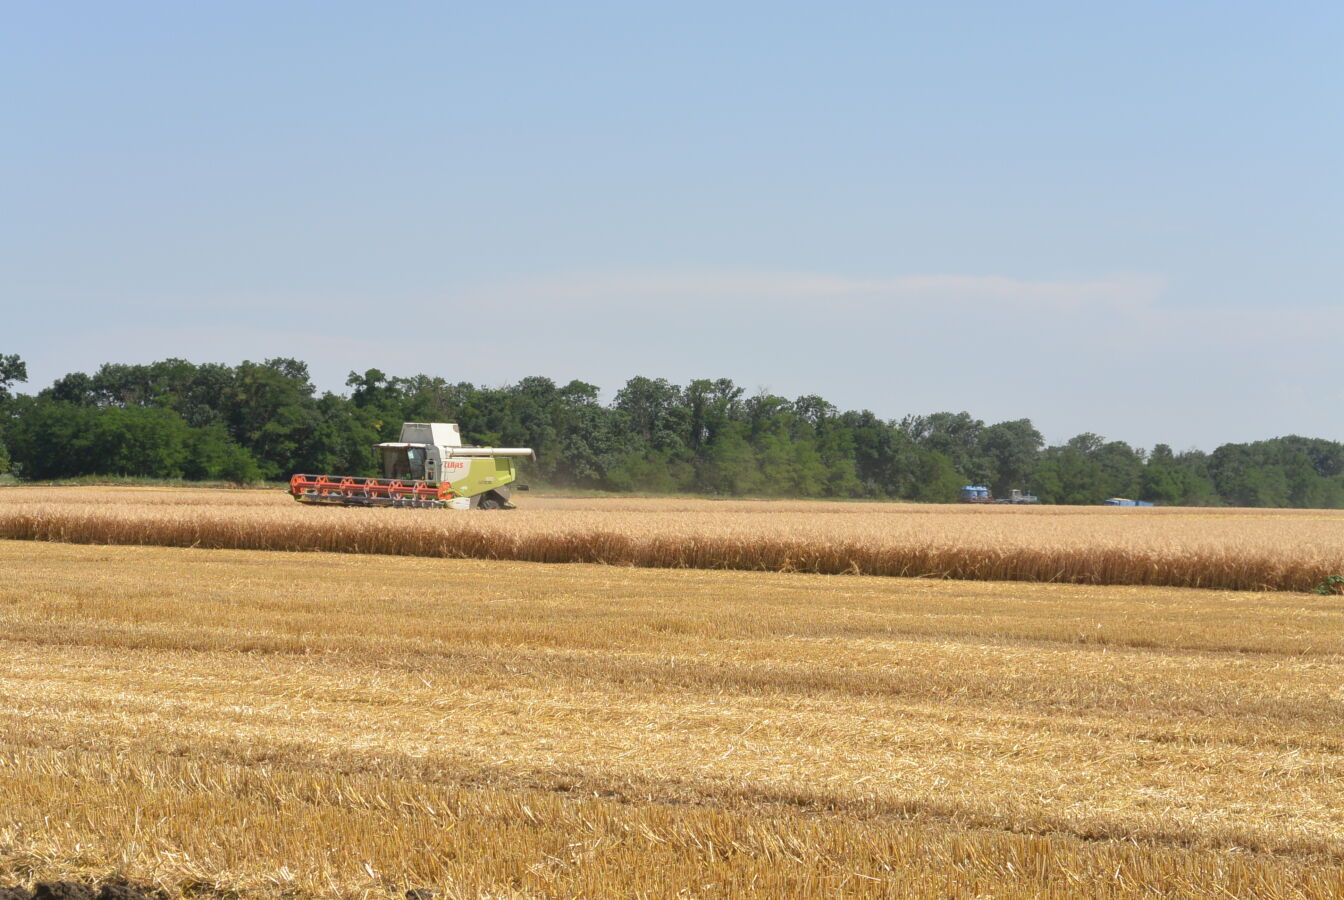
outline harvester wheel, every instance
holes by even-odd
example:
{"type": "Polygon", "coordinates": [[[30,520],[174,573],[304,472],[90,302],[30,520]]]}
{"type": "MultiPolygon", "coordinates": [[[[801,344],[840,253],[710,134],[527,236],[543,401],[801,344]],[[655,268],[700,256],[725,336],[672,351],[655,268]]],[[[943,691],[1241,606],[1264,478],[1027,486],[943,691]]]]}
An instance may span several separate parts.
{"type": "Polygon", "coordinates": [[[485,495],[478,503],[478,509],[485,510],[495,510],[500,508],[500,502],[492,495],[485,495]]]}

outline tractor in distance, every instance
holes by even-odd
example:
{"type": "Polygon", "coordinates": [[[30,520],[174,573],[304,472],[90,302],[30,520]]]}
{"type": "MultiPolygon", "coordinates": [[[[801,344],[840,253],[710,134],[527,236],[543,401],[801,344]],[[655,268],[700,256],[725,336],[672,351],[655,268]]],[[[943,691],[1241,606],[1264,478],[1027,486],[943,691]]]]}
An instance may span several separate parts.
{"type": "Polygon", "coordinates": [[[290,480],[290,493],[297,501],[311,504],[495,510],[515,508],[510,500],[512,490],[528,490],[526,485],[516,484],[518,469],[515,460],[522,457],[535,458],[533,449],[464,446],[456,423],[406,423],[401,427],[400,440],[375,444],[381,459],[382,477],[296,474],[290,480]]]}

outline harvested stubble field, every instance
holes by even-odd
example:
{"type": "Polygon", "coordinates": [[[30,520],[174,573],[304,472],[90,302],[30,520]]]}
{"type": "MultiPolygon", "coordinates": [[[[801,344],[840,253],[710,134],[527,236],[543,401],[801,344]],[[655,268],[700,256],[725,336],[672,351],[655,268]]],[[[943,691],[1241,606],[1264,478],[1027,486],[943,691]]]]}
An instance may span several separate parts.
{"type": "Polygon", "coordinates": [[[1344,511],[1235,509],[1027,507],[691,500],[522,498],[523,509],[497,514],[466,514],[444,510],[358,509],[299,506],[285,492],[123,488],[0,488],[0,538],[233,549],[345,552],[543,562],[595,562],[632,566],[1102,584],[1121,584],[1306,591],[1344,569],[1344,511]]]}
{"type": "Polygon", "coordinates": [[[129,880],[187,896],[380,897],[431,887],[445,897],[632,896],[1142,897],[1147,896],[1340,897],[1344,891],[1344,608],[1338,598],[1278,593],[900,579],[300,553],[0,542],[0,882],[129,880]]]}

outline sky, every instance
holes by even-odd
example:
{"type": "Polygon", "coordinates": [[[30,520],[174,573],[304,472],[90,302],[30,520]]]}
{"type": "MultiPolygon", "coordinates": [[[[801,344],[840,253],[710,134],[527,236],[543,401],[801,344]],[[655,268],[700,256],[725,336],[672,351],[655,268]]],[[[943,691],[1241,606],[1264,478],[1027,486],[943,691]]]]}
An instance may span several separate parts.
{"type": "Polygon", "coordinates": [[[341,392],[352,369],[500,385],[531,375],[595,383],[608,399],[630,377],[731,378],[752,393],[819,394],[842,409],[869,409],[883,417],[963,409],[988,422],[1029,417],[1052,444],[1087,431],[1143,447],[1203,448],[1294,433],[1343,441],[1344,131],[1344,6],[1337,3],[688,3],[72,3],[8,5],[0,38],[0,350],[27,361],[32,393],[71,371],[175,357],[226,364],[282,356],[306,360],[320,389],[341,392]]]}

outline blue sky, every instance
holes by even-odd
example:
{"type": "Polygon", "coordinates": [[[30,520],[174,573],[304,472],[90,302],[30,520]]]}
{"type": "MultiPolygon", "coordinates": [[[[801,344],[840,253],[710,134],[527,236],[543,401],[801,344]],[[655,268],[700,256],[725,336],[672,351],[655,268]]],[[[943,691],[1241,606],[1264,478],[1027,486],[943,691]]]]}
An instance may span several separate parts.
{"type": "Polygon", "coordinates": [[[629,377],[730,377],[751,390],[813,394],[885,416],[963,408],[988,421],[1030,416],[1051,442],[1088,430],[1143,446],[1203,447],[1294,432],[1344,440],[1344,381],[1337,373],[1344,308],[1344,175],[1340,174],[1343,7],[1329,3],[687,4],[38,4],[9,7],[0,41],[0,350],[27,359],[33,391],[68,371],[175,356],[223,363],[285,355],[307,360],[320,387],[341,391],[346,373],[371,367],[498,385],[531,374],[596,382],[610,394],[629,377]]]}

